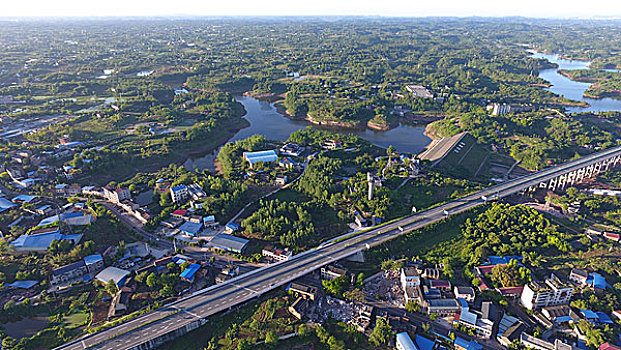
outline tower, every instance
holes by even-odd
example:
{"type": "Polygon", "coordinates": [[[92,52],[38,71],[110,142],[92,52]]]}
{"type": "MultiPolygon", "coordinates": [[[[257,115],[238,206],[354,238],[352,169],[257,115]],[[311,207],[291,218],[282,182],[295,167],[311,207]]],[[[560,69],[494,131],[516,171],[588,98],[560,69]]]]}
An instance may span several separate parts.
{"type": "Polygon", "coordinates": [[[367,172],[368,191],[368,199],[369,201],[372,200],[373,196],[374,184],[374,177],[372,173],[371,172],[367,172]]]}

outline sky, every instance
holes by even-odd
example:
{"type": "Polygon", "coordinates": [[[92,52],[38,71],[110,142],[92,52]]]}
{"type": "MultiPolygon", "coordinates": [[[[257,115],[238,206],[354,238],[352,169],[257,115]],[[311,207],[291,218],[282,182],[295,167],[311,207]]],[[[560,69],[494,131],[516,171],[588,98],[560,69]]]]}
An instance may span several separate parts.
{"type": "Polygon", "coordinates": [[[420,17],[429,16],[457,16],[461,17],[478,16],[517,16],[553,18],[585,18],[604,17],[621,18],[621,0],[459,0],[281,0],[184,0],[178,1],[166,0],[1,0],[0,17],[45,16],[164,16],[191,15],[218,16],[261,16],[318,15],[366,15],[420,17]]]}

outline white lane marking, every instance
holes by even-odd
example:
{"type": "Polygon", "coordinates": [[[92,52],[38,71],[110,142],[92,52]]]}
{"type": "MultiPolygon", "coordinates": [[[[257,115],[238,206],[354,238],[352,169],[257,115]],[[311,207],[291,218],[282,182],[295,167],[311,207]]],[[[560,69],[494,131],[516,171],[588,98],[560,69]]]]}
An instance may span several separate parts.
{"type": "Polygon", "coordinates": [[[234,283],[230,283],[234,286],[238,288],[240,288],[244,289],[253,293],[259,293],[259,292],[250,288],[246,287],[244,287],[240,285],[234,283]]]}

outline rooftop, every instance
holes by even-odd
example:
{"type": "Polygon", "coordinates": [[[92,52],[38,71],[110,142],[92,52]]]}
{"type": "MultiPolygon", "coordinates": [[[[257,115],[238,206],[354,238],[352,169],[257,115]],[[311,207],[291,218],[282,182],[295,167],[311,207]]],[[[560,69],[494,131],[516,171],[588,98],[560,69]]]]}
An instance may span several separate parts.
{"type": "Polygon", "coordinates": [[[224,249],[241,250],[245,247],[249,240],[239,237],[234,236],[227,234],[218,234],[211,240],[210,244],[215,247],[224,249]]]}

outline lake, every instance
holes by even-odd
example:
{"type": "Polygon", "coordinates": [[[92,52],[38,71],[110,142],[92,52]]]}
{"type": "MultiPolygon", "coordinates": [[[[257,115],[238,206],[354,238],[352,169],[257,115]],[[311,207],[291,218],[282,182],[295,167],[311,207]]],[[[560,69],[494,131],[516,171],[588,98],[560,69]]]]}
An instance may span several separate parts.
{"type": "MultiPolygon", "coordinates": [[[[237,132],[228,142],[233,142],[256,134],[260,134],[271,140],[283,141],[287,140],[292,132],[310,126],[320,129],[356,135],[378,146],[386,148],[391,145],[399,152],[416,154],[421,152],[432,140],[424,135],[425,126],[414,126],[402,124],[397,127],[387,131],[376,131],[368,129],[353,129],[319,126],[304,120],[292,120],[279,113],[273,103],[265,102],[249,96],[239,96],[235,98],[244,106],[247,113],[244,117],[251,125],[237,132]]],[[[199,157],[190,158],[183,164],[186,169],[213,170],[213,162],[217,154],[217,150],[199,157]]]]}
{"type": "MultiPolygon", "coordinates": [[[[546,89],[554,93],[570,99],[587,102],[591,106],[586,108],[580,107],[566,107],[567,111],[572,113],[581,112],[592,112],[621,111],[621,100],[610,98],[596,99],[586,98],[582,95],[592,83],[576,82],[558,73],[557,68],[552,69],[545,69],[540,71],[538,76],[552,84],[552,86],[546,89]]],[[[537,52],[529,51],[533,58],[544,58],[551,62],[559,65],[559,69],[569,70],[584,69],[589,69],[590,61],[560,59],[557,54],[545,54],[537,52]]],[[[617,70],[606,70],[609,71],[619,71],[617,70]]]]}

